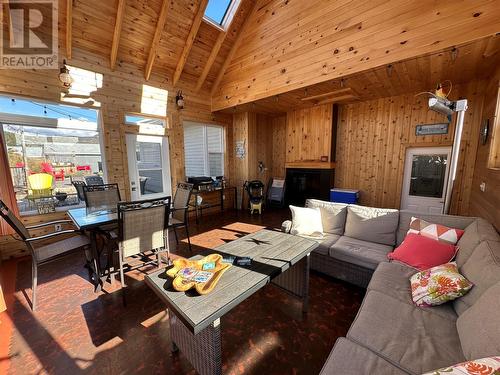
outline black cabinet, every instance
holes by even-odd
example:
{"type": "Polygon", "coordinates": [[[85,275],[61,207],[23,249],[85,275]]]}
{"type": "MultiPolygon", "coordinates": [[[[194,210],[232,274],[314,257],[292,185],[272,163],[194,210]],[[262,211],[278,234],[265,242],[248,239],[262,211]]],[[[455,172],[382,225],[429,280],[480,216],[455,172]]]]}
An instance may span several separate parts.
{"type": "Polygon", "coordinates": [[[291,205],[304,206],[306,198],[312,198],[329,201],[330,189],[334,187],[334,169],[313,169],[291,168],[286,168],[286,189],[285,198],[287,205],[291,205]]]}

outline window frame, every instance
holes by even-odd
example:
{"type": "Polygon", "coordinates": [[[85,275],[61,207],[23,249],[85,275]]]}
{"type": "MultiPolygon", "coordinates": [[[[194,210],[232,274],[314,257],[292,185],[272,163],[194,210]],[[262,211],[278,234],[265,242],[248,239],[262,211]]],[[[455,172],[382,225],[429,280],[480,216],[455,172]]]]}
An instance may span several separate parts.
{"type": "MultiPolygon", "coordinates": [[[[204,171],[204,176],[211,177],[210,172],[209,156],[208,145],[208,135],[207,128],[217,128],[221,130],[222,137],[221,141],[222,167],[222,175],[224,176],[226,172],[226,127],[223,125],[206,123],[186,120],[183,124],[184,129],[183,132],[183,136],[185,136],[185,128],[192,126],[201,126],[203,129],[203,135],[204,143],[203,141],[204,171]]],[[[199,176],[189,176],[186,169],[186,150],[184,145],[184,173],[186,177],[201,177],[199,176]]]]}
{"type": "MultiPolygon", "coordinates": [[[[215,20],[214,20],[205,14],[203,16],[203,20],[209,24],[223,31],[227,31],[227,30],[232,22],[237,11],[241,3],[241,0],[230,0],[230,3],[224,15],[220,24],[215,20]]],[[[208,3],[207,6],[208,8],[208,3]]]]}
{"type": "Polygon", "coordinates": [[[170,122],[168,116],[162,116],[143,113],[137,112],[123,112],[122,115],[123,123],[125,127],[125,133],[133,133],[146,135],[163,136],[167,136],[170,128],[170,122]],[[145,118],[161,120],[163,122],[162,131],[141,131],[140,127],[142,126],[135,123],[127,121],[127,116],[136,117],[141,117],[145,118]]]}
{"type": "Polygon", "coordinates": [[[488,156],[487,168],[498,171],[500,168],[500,80],[497,86],[497,98],[491,126],[491,135],[490,146],[488,156]]]}
{"type": "MultiPolygon", "coordinates": [[[[108,169],[104,139],[104,131],[102,113],[99,107],[80,105],[72,103],[68,103],[57,101],[51,101],[30,97],[8,94],[0,94],[1,96],[19,100],[32,101],[39,103],[43,103],[54,106],[61,105],[71,107],[75,107],[94,110],[97,114],[96,127],[95,131],[97,131],[99,135],[99,143],[102,168],[102,178],[106,184],[108,180],[108,169]]],[[[9,124],[23,126],[45,128],[54,128],[53,123],[56,119],[39,116],[12,114],[0,111],[0,130],[3,134],[3,124],[9,124]]],[[[46,215],[32,211],[19,212],[20,216],[24,217],[46,215]]],[[[80,207],[75,205],[76,206],[70,206],[56,207],[56,212],[65,212],[70,209],[80,207]]],[[[5,136],[3,136],[4,142],[6,141],[5,136]]],[[[8,182],[12,185],[13,181],[8,182]]]]}

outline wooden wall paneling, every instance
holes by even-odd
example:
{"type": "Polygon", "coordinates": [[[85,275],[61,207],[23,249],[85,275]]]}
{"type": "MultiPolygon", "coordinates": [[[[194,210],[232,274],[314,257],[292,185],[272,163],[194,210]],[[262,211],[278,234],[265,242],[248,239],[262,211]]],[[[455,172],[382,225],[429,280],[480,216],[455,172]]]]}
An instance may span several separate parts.
{"type": "Polygon", "coordinates": [[[495,225],[496,229],[500,232],[500,169],[488,168],[488,159],[490,154],[493,150],[494,144],[491,133],[495,123],[499,121],[497,109],[498,91],[500,83],[500,68],[497,68],[496,73],[487,84],[485,92],[483,111],[480,121],[489,119],[490,127],[490,132],[486,144],[478,143],[473,178],[470,188],[471,192],[469,206],[471,215],[483,217],[495,225]],[[484,182],[486,186],[484,193],[480,189],[480,184],[484,182]]]}
{"type": "MultiPolygon", "coordinates": [[[[184,178],[183,121],[187,119],[194,121],[216,123],[230,128],[233,116],[222,113],[211,113],[210,108],[210,100],[205,93],[196,94],[188,89],[184,90],[186,101],[185,109],[179,110],[175,107],[172,87],[164,77],[153,72],[149,82],[145,82],[142,68],[125,62],[116,65],[116,69],[112,72],[109,67],[109,56],[102,56],[74,46],[73,51],[73,58],[70,65],[70,71],[74,79],[73,87],[68,92],[63,90],[54,71],[48,70],[22,70],[0,71],[0,93],[4,95],[16,95],[25,96],[35,99],[94,107],[100,111],[102,121],[103,149],[107,170],[108,181],[118,183],[124,199],[130,199],[127,159],[126,155],[125,128],[123,115],[128,112],[142,113],[145,99],[158,102],[152,107],[164,106],[162,96],[146,95],[149,86],[170,91],[167,106],[169,125],[168,133],[171,149],[170,159],[173,185],[184,178]]],[[[9,237],[2,237],[0,241],[0,256],[4,259],[12,256],[23,255],[21,244],[9,237]]],[[[44,221],[52,219],[50,215],[22,217],[25,222],[31,224],[39,220],[44,221]]],[[[230,182],[232,171],[230,167],[227,176],[230,182]]],[[[57,213],[55,217],[62,218],[65,213],[57,213]]]]}
{"type": "Polygon", "coordinates": [[[469,213],[469,207],[477,149],[485,94],[487,85],[485,81],[473,81],[463,86],[461,96],[467,98],[469,107],[464,118],[464,128],[462,134],[462,140],[460,148],[460,153],[454,190],[457,192],[453,194],[450,210],[453,212],[465,212],[469,213]]]}
{"type": "Polygon", "coordinates": [[[73,4],[73,0],[66,0],[66,39],[65,37],[66,45],[65,43],[66,49],[66,57],[69,59],[73,58],[72,57],[72,30],[73,4]]]}
{"type": "Polygon", "coordinates": [[[332,119],[333,108],[331,104],[325,104],[313,107],[289,111],[287,114],[286,130],[287,134],[286,148],[287,146],[286,162],[311,161],[320,161],[322,156],[327,156],[329,161],[331,161],[332,119]]]}
{"type": "MultiPolygon", "coordinates": [[[[415,125],[424,123],[444,122],[444,116],[428,110],[425,97],[409,94],[351,104],[340,106],[337,139],[337,163],[335,177],[335,186],[345,188],[361,189],[360,204],[381,207],[399,207],[402,187],[405,157],[408,147],[451,146],[454,129],[454,121],[450,124],[449,135],[415,136],[415,125]]],[[[458,171],[451,213],[468,215],[471,180],[477,144],[484,89],[484,81],[476,81],[457,87],[453,99],[466,96],[469,100],[469,109],[466,114],[458,171]]]]}
{"type": "Polygon", "coordinates": [[[245,150],[245,154],[243,158],[236,157],[234,160],[234,173],[233,180],[237,190],[237,207],[241,209],[242,205],[243,189],[242,187],[244,182],[248,177],[249,173],[248,150],[249,152],[248,141],[248,124],[250,120],[250,112],[236,113],[233,118],[233,145],[230,146],[235,148],[236,142],[244,142],[245,150]]]}
{"type": "Polygon", "coordinates": [[[287,116],[280,116],[271,118],[272,130],[272,152],[271,177],[284,178],[286,173],[285,169],[286,149],[286,126],[287,116]]]}

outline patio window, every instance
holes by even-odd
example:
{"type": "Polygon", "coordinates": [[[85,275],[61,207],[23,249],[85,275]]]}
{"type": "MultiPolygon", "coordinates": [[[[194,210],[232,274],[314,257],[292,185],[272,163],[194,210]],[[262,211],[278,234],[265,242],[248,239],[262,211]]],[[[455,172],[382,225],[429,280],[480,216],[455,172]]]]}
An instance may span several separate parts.
{"type": "Polygon", "coordinates": [[[98,114],[96,110],[63,105],[0,97],[0,129],[3,133],[17,203],[21,214],[40,214],[61,211],[83,205],[72,182],[76,180],[86,181],[91,177],[99,176],[102,178],[104,173],[101,149],[101,138],[99,128],[97,124],[98,114]]]}
{"type": "Polygon", "coordinates": [[[221,126],[208,125],[192,123],[184,123],[184,130],[185,166],[185,172],[187,177],[205,176],[220,176],[224,175],[224,128],[221,126]]]}

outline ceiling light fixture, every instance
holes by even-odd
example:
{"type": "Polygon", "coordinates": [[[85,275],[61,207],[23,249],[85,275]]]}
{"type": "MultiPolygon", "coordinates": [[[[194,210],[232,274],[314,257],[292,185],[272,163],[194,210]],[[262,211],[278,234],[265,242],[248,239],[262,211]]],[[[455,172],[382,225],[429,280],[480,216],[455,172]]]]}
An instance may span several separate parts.
{"type": "Polygon", "coordinates": [[[70,88],[73,82],[73,79],[70,74],[69,70],[66,65],[66,60],[63,60],[63,65],[60,69],[60,72],[58,77],[64,88],[70,88]]]}
{"type": "Polygon", "coordinates": [[[180,89],[177,93],[176,98],[176,104],[178,109],[184,109],[184,107],[185,103],[184,98],[180,89]]]}

